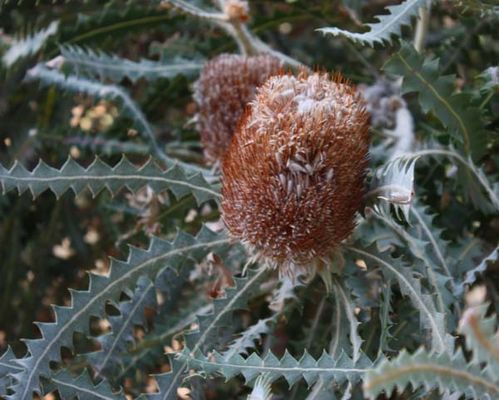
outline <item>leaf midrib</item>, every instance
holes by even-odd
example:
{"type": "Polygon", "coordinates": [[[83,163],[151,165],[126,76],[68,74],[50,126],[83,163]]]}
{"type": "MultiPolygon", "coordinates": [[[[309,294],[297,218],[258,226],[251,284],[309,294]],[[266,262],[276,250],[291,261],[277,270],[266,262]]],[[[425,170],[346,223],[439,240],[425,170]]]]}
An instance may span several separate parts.
{"type": "Polygon", "coordinates": [[[351,247],[347,248],[362,255],[370,258],[384,265],[393,273],[399,277],[407,286],[412,293],[413,297],[417,302],[419,306],[424,312],[430,322],[432,329],[432,333],[437,337],[441,347],[440,350],[445,350],[445,343],[444,338],[441,338],[437,323],[434,319],[432,314],[424,303],[419,297],[417,293],[406,277],[399,273],[396,268],[392,267],[389,263],[374,255],[359,249],[351,247]]]}
{"type": "Polygon", "coordinates": [[[378,386],[383,385],[387,382],[397,380],[401,377],[407,374],[422,372],[431,373],[441,376],[446,377],[462,378],[474,384],[481,386],[496,393],[499,393],[499,387],[478,376],[474,375],[467,371],[458,370],[454,368],[437,365],[429,363],[419,363],[417,364],[413,364],[409,366],[397,366],[395,370],[389,373],[385,373],[378,378],[372,379],[368,381],[364,384],[364,389],[369,392],[378,386]]]}
{"type": "MultiPolygon", "coordinates": [[[[261,270],[245,283],[245,284],[224,307],[223,311],[218,314],[204,331],[198,340],[191,353],[194,353],[203,345],[206,338],[212,329],[216,327],[216,325],[223,315],[232,310],[232,307],[245,292],[263,275],[267,272],[265,268],[261,268],[261,270]]],[[[165,400],[167,399],[172,390],[176,390],[175,383],[184,371],[188,364],[187,359],[181,366],[171,381],[170,385],[167,391],[163,394],[162,399],[165,400]]]]}
{"type": "MultiPolygon", "coordinates": [[[[132,64],[111,64],[94,60],[90,61],[90,60],[66,57],[69,63],[88,66],[98,69],[110,70],[127,71],[134,70],[150,72],[175,71],[189,69],[199,70],[204,64],[198,63],[189,63],[169,65],[147,65],[142,61],[137,63],[129,60],[125,60],[132,64]]],[[[121,61],[109,59],[110,62],[115,61],[121,61]]]]}
{"type": "Polygon", "coordinates": [[[28,177],[17,177],[6,175],[0,175],[0,180],[9,180],[27,182],[50,182],[79,180],[84,181],[96,181],[119,180],[136,180],[155,181],[169,183],[171,184],[185,186],[193,190],[199,191],[203,191],[212,195],[217,198],[221,197],[220,193],[214,191],[209,189],[194,185],[185,181],[181,181],[163,177],[136,175],[106,175],[98,176],[78,175],[68,176],[46,177],[36,177],[32,176],[28,177]]]}
{"type": "Polygon", "coordinates": [[[209,243],[196,243],[196,244],[178,249],[174,249],[167,253],[152,258],[140,264],[109,284],[105,291],[100,292],[94,297],[72,316],[50,341],[46,345],[44,350],[38,357],[33,367],[30,368],[30,372],[27,379],[25,379],[23,384],[25,387],[21,397],[22,399],[26,398],[31,382],[34,377],[39,365],[51,348],[58,340],[68,327],[83,314],[99,299],[118,284],[127,279],[132,275],[136,273],[150,264],[158,262],[162,259],[170,257],[174,255],[199,248],[217,246],[230,243],[230,239],[220,239],[222,240],[213,241],[209,243]]]}
{"type": "Polygon", "coordinates": [[[418,78],[424,86],[426,86],[439,102],[443,104],[445,108],[449,111],[452,116],[458,123],[462,132],[464,149],[466,154],[469,155],[470,153],[470,134],[462,118],[455,111],[444,97],[442,97],[438,91],[434,87],[431,83],[427,81],[423,75],[414,69],[412,67],[405,58],[399,51],[396,55],[401,61],[404,65],[407,70],[418,78]]]}

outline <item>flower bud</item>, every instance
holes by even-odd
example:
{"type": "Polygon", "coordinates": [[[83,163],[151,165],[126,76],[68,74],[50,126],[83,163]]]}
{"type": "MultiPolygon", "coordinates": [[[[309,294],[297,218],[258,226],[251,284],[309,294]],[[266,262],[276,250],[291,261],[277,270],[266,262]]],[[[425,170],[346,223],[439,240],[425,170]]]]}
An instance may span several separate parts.
{"type": "Polygon", "coordinates": [[[355,225],[355,216],[362,202],[369,147],[368,118],[364,102],[352,86],[338,76],[331,79],[328,74],[318,73],[311,74],[303,73],[297,77],[286,75],[272,77],[261,87],[241,123],[223,160],[222,169],[222,217],[230,235],[242,241],[256,257],[286,274],[295,275],[298,271],[312,274],[330,260],[340,242],[349,236],[355,225]]]}
{"type": "Polygon", "coordinates": [[[249,6],[247,1],[243,0],[226,0],[224,7],[224,12],[227,17],[232,21],[242,22],[246,22],[249,18],[249,6]]]}
{"type": "Polygon", "coordinates": [[[256,88],[265,82],[270,76],[278,74],[282,67],[280,60],[272,56],[262,55],[251,57],[236,55],[223,54],[208,62],[203,69],[198,80],[195,85],[194,97],[198,105],[198,129],[200,133],[206,159],[209,163],[213,163],[221,159],[229,145],[233,134],[242,115],[248,103],[254,98],[256,88]]]}

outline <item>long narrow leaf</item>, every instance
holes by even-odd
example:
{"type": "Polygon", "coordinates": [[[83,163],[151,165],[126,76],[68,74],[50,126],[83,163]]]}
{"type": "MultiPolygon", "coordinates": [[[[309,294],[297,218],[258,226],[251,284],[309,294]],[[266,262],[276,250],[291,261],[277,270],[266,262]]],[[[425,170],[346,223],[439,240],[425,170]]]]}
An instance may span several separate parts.
{"type": "Polygon", "coordinates": [[[125,188],[135,192],[147,185],[158,193],[167,189],[171,190],[175,196],[179,198],[192,193],[199,203],[212,199],[218,199],[220,195],[217,190],[206,181],[201,174],[188,175],[181,166],[175,165],[164,171],[151,160],[142,166],[137,167],[129,162],[125,156],[112,168],[97,157],[86,169],[71,158],[59,169],[52,168],[40,160],[37,166],[30,172],[17,162],[8,170],[0,164],[0,184],[4,193],[16,189],[20,194],[29,190],[34,197],[49,189],[58,197],[70,190],[77,194],[88,188],[94,196],[103,190],[107,190],[112,194],[117,193],[120,189],[125,188]]]}

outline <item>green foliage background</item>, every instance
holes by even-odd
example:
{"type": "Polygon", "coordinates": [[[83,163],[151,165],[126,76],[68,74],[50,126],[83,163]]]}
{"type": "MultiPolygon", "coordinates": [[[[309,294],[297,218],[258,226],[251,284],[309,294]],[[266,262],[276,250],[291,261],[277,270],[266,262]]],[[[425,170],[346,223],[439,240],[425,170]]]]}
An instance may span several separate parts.
{"type": "MultiPolygon", "coordinates": [[[[488,308],[472,308],[482,320],[499,307],[499,272],[497,268],[498,214],[499,50],[498,11],[493,1],[434,1],[422,54],[413,49],[412,17],[426,1],[406,1],[413,9],[385,34],[351,35],[367,30],[360,21],[373,22],[376,15],[385,15],[381,25],[402,10],[382,11],[398,1],[329,1],[315,0],[251,1],[250,30],[272,48],[318,70],[339,71],[356,84],[373,85],[385,74],[403,77],[401,90],[413,117],[418,146],[401,159],[389,160],[383,138],[383,127],[374,127],[370,179],[372,189],[392,181],[410,188],[413,165],[416,196],[408,208],[387,197],[408,216],[409,223],[397,219],[390,205],[376,199],[365,211],[363,221],[344,250],[346,270],[333,280],[331,296],[319,277],[309,284],[282,282],[253,271],[235,281],[247,259],[240,245],[229,246],[223,234],[213,235],[201,225],[217,222],[218,183],[202,164],[202,152],[192,119],[195,113],[191,89],[199,68],[205,61],[223,52],[238,52],[237,44],[219,27],[154,1],[33,1],[5,2],[0,10],[0,50],[4,61],[0,71],[0,176],[5,195],[0,197],[0,350],[4,350],[5,374],[0,368],[0,395],[18,397],[16,376],[24,368],[10,359],[23,357],[28,348],[19,338],[37,338],[44,329],[53,336],[52,327],[34,326],[32,321],[53,322],[51,304],[70,305],[69,288],[87,291],[90,279],[85,271],[107,271],[110,257],[127,260],[130,244],[151,252],[134,251],[128,260],[129,268],[137,268],[155,255],[188,249],[168,261],[169,271],[159,262],[142,274],[138,269],[100,303],[76,321],[54,346],[54,353],[40,370],[42,391],[66,398],[120,397],[119,389],[134,397],[148,391],[148,397],[174,398],[184,375],[168,375],[167,370],[184,372],[187,365],[202,377],[243,375],[251,387],[258,374],[271,381],[276,398],[330,398],[351,391],[354,398],[375,397],[383,390],[399,387],[393,398],[440,398],[435,390],[416,389],[422,383],[474,398],[495,398],[491,389],[471,389],[460,381],[450,383],[434,374],[368,386],[364,394],[359,383],[402,365],[420,362],[457,366],[499,386],[495,359],[486,359],[466,329],[468,348],[476,357],[452,350],[464,308],[464,295],[473,286],[486,286],[488,308]],[[112,122],[87,129],[81,122],[70,123],[79,106],[84,116],[99,106],[112,122]],[[89,184],[96,197],[77,178],[84,175],[111,178],[89,184]],[[105,349],[107,340],[116,344],[103,366],[97,342],[105,349]],[[164,355],[164,347],[175,350],[180,340],[186,346],[175,360],[164,355]],[[60,70],[42,64],[61,55],[67,60],[60,70]],[[215,297],[214,313],[195,322],[194,315],[207,310],[215,297]],[[193,265],[214,249],[218,255],[202,267],[193,265]],[[29,181],[34,177],[70,177],[64,182],[29,181]],[[360,257],[368,265],[367,273],[354,265],[360,257]],[[178,168],[163,170],[174,159],[182,160],[178,168]],[[73,389],[99,386],[93,394],[73,389]],[[310,372],[318,362],[328,373],[310,372]],[[272,298],[281,305],[273,311],[267,307],[272,298]],[[109,328],[124,335],[114,342],[109,328]],[[174,243],[151,241],[153,234],[174,243]],[[147,182],[156,194],[140,190],[147,182]],[[192,329],[183,339],[177,334],[185,328],[192,329]],[[336,27],[323,35],[317,28],[336,27]],[[415,390],[403,389],[412,380],[415,390]],[[267,278],[274,287],[259,284],[267,278]],[[31,174],[40,159],[45,163],[31,174]],[[141,177],[127,180],[132,171],[141,177]],[[76,160],[65,164],[69,153],[76,160]],[[212,349],[219,355],[205,358],[212,349]],[[254,353],[248,360],[239,354],[254,353]],[[274,376],[264,368],[275,367],[274,376]],[[330,355],[320,358],[324,348],[330,355]]],[[[245,398],[250,391],[240,376],[224,384],[220,377],[206,381],[195,375],[181,385],[190,387],[192,398],[245,398]]],[[[90,295],[81,294],[81,301],[90,304],[98,297],[100,284],[96,282],[90,295]]],[[[211,3],[198,0],[189,3],[207,9],[211,3]]],[[[483,330],[495,332],[494,319],[483,330]]]]}

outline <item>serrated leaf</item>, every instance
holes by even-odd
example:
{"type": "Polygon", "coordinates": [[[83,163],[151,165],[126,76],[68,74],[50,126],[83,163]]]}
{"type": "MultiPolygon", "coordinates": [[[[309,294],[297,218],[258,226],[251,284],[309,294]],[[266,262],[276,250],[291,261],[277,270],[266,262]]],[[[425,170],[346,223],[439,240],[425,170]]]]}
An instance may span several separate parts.
{"type": "Polygon", "coordinates": [[[99,98],[118,101],[121,105],[122,110],[125,115],[132,119],[140,133],[148,140],[152,151],[158,158],[169,165],[177,163],[191,172],[197,172],[208,173],[204,169],[172,159],[166,155],[157,142],[156,136],[146,117],[124,88],[111,84],[107,85],[97,81],[70,75],[66,76],[62,73],[48,68],[42,64],[38,64],[27,72],[26,79],[28,81],[38,80],[45,85],[55,85],[63,90],[75,93],[82,93],[99,98]]]}
{"type": "Polygon", "coordinates": [[[234,340],[223,353],[226,358],[230,358],[232,356],[236,354],[247,354],[247,348],[254,348],[254,342],[260,340],[262,336],[270,331],[270,325],[276,320],[272,317],[268,317],[270,318],[261,319],[257,321],[254,325],[252,325],[242,332],[239,337],[234,340]]]}
{"type": "MultiPolygon", "coordinates": [[[[401,156],[383,166],[376,172],[377,178],[374,182],[373,189],[367,194],[373,196],[384,190],[380,180],[381,172],[386,170],[389,178],[396,182],[399,180],[404,183],[401,191],[404,195],[400,197],[403,203],[404,199],[408,199],[408,193],[410,178],[414,172],[400,167],[404,165],[409,166],[421,158],[427,156],[438,159],[442,157],[445,157],[452,161],[454,165],[458,166],[457,173],[457,181],[462,188],[465,200],[472,203],[483,212],[489,214],[497,213],[499,210],[499,184],[492,185],[489,181],[483,170],[475,165],[471,157],[467,158],[463,156],[452,147],[448,148],[435,147],[431,147],[401,156]],[[388,175],[395,174],[393,178],[388,175]],[[375,186],[379,184],[379,189],[375,186]]],[[[408,206],[402,210],[405,211],[410,208],[408,206]]],[[[398,196],[395,196],[395,202],[398,196]]]]}
{"type": "Polygon", "coordinates": [[[163,354],[164,347],[171,344],[172,337],[180,333],[196,322],[196,315],[205,314],[212,309],[212,304],[206,304],[204,296],[198,296],[182,295],[186,284],[189,280],[193,268],[182,268],[179,274],[168,269],[161,272],[155,282],[155,286],[165,299],[164,303],[158,307],[152,330],[148,332],[140,342],[126,354],[122,356],[123,369],[118,374],[113,376],[112,382],[119,382],[121,378],[137,371],[143,371],[151,368],[157,363],[157,359],[163,354]]]}
{"type": "Polygon", "coordinates": [[[109,37],[117,35],[123,36],[135,31],[140,31],[163,25],[172,19],[171,14],[167,12],[155,2],[146,4],[140,4],[133,2],[120,2],[115,0],[111,0],[103,4],[99,12],[93,13],[81,12],[77,14],[75,19],[70,22],[62,25],[60,43],[91,43],[94,45],[100,45],[99,40],[103,40],[109,37]]]}
{"type": "Polygon", "coordinates": [[[187,60],[180,58],[173,59],[169,63],[146,60],[141,60],[136,62],[113,55],[109,55],[103,52],[77,46],[62,46],[61,53],[64,58],[64,62],[70,64],[74,69],[76,73],[86,76],[95,77],[113,82],[119,82],[126,78],[134,82],[140,79],[144,79],[148,81],[154,81],[161,78],[170,78],[179,75],[193,76],[204,66],[202,62],[194,60],[187,60]]]}
{"type": "Polygon", "coordinates": [[[383,202],[376,206],[388,214],[390,205],[394,207],[397,217],[401,218],[400,213],[404,216],[405,220],[409,222],[409,212],[415,195],[414,184],[414,169],[417,158],[402,156],[389,161],[375,172],[375,178],[370,191],[367,196],[374,196],[383,202]]]}
{"type": "Polygon", "coordinates": [[[467,349],[472,350],[472,362],[477,366],[487,365],[486,371],[495,382],[499,382],[499,331],[497,325],[497,317],[495,314],[487,318],[486,315],[489,304],[486,303],[468,308],[464,313],[459,325],[459,331],[465,335],[467,349]]]}
{"type": "MultiPolygon", "coordinates": [[[[226,289],[226,294],[225,298],[214,299],[213,311],[209,314],[198,316],[198,329],[193,331],[188,332],[185,336],[185,346],[192,348],[193,352],[201,354],[210,345],[217,342],[217,336],[218,328],[231,323],[231,316],[233,311],[247,307],[247,302],[254,292],[256,287],[269,272],[264,267],[257,271],[249,271],[248,276],[244,278],[235,278],[236,287],[226,289]]],[[[159,390],[159,393],[144,395],[144,398],[150,400],[176,400],[177,393],[177,389],[184,379],[186,370],[188,366],[187,360],[180,360],[176,358],[172,360],[171,371],[165,374],[155,376],[159,390]]]]}
{"type": "Polygon", "coordinates": [[[59,21],[52,21],[47,27],[23,39],[18,39],[14,40],[2,57],[3,64],[8,68],[21,59],[36,53],[41,49],[50,37],[57,33],[59,26],[59,21]]]}
{"type": "Polygon", "coordinates": [[[378,351],[378,358],[382,355],[384,351],[393,351],[389,344],[389,340],[394,337],[390,331],[394,324],[391,319],[390,315],[393,311],[392,304],[392,294],[391,281],[389,281],[383,286],[381,295],[382,297],[379,316],[380,322],[380,335],[378,351]]]}
{"type": "Polygon", "coordinates": [[[349,295],[347,295],[344,285],[337,280],[336,278],[333,282],[333,288],[335,296],[339,297],[343,305],[344,312],[349,325],[349,338],[352,345],[352,358],[355,363],[360,356],[360,349],[363,341],[360,336],[358,332],[358,325],[360,324],[356,317],[354,313],[354,309],[355,307],[349,295]]]}
{"type": "Polygon", "coordinates": [[[129,289],[136,283],[141,276],[154,277],[158,272],[167,267],[179,271],[185,263],[198,261],[211,251],[215,249],[222,250],[229,245],[230,240],[203,227],[196,237],[183,234],[178,236],[179,240],[168,242],[158,238],[153,238],[148,249],[131,248],[127,261],[112,260],[109,276],[90,275],[89,289],[85,291],[79,291],[71,290],[71,306],[65,307],[53,306],[56,322],[37,324],[42,334],[42,338],[26,340],[29,356],[15,361],[24,371],[13,375],[17,383],[10,388],[16,393],[9,399],[24,400],[31,399],[33,392],[40,392],[39,385],[39,376],[51,376],[50,362],[60,360],[60,347],[72,348],[72,340],[74,332],[81,332],[88,335],[89,325],[88,321],[91,316],[103,316],[106,301],[117,301],[123,290],[129,289]]]}
{"type": "Polygon", "coordinates": [[[272,298],[269,305],[269,309],[270,309],[276,313],[282,312],[286,302],[296,298],[296,289],[304,285],[302,281],[299,279],[299,275],[293,278],[288,276],[285,276],[280,279],[279,286],[273,291],[272,298]]]}
{"type": "Polygon", "coordinates": [[[385,8],[389,13],[385,15],[376,16],[379,22],[365,25],[369,28],[369,32],[361,33],[352,32],[334,27],[330,27],[317,29],[325,34],[330,34],[334,36],[344,36],[354,41],[372,46],[376,43],[383,44],[392,42],[393,36],[400,37],[402,27],[411,23],[412,18],[417,16],[420,8],[425,7],[428,2],[427,0],[406,0],[400,4],[387,7],[385,8]]]}
{"type": "Polygon", "coordinates": [[[451,278],[453,277],[450,265],[448,259],[448,244],[442,237],[443,231],[437,227],[434,222],[435,215],[430,212],[429,207],[425,207],[419,202],[415,202],[411,209],[411,213],[415,218],[416,224],[409,226],[408,233],[415,237],[426,241],[425,250],[427,250],[435,260],[441,273],[451,278]]]}
{"type": "Polygon", "coordinates": [[[436,311],[435,305],[430,295],[422,292],[421,282],[413,276],[412,269],[405,266],[401,259],[397,259],[383,253],[374,254],[370,252],[353,247],[347,245],[347,249],[369,261],[374,262],[381,267],[388,277],[395,279],[399,284],[402,293],[409,297],[417,310],[420,311],[421,321],[425,327],[431,331],[432,347],[436,352],[448,352],[450,344],[448,335],[445,328],[445,315],[436,311]]]}
{"type": "Polygon", "coordinates": [[[485,250],[487,247],[486,242],[479,238],[475,237],[469,237],[458,240],[456,243],[449,246],[449,255],[451,264],[453,269],[458,276],[465,274],[470,270],[470,265],[477,264],[477,260],[480,262],[484,257],[484,255],[488,254],[485,250]]]}
{"type": "Polygon", "coordinates": [[[273,398],[271,383],[269,377],[264,374],[256,379],[253,389],[251,393],[246,400],[272,400],[273,398]]]}
{"type": "Polygon", "coordinates": [[[460,323],[460,329],[465,335],[467,345],[472,352],[471,361],[464,357],[462,351],[438,353],[421,348],[411,356],[405,349],[392,361],[384,360],[371,370],[367,372],[364,384],[364,394],[373,400],[383,391],[389,397],[394,390],[401,392],[410,384],[416,390],[419,386],[424,386],[426,391],[436,389],[447,398],[451,395],[455,398],[462,396],[472,399],[484,399],[491,400],[499,397],[499,344],[497,340],[497,328],[496,317],[484,318],[488,304],[480,304],[467,309],[460,323]]]}
{"type": "Polygon", "coordinates": [[[87,354],[86,356],[96,371],[96,375],[103,375],[111,378],[117,370],[120,363],[120,353],[125,352],[128,345],[134,341],[133,334],[133,329],[135,325],[145,326],[144,307],[153,307],[156,303],[156,297],[155,284],[143,276],[139,281],[130,301],[125,301],[118,304],[120,315],[114,316],[108,316],[108,320],[111,326],[111,332],[96,338],[99,343],[101,348],[99,351],[87,354]]]}
{"type": "MultiPolygon", "coordinates": [[[[415,271],[417,269],[426,276],[427,276],[436,296],[436,305],[439,312],[446,316],[450,314],[450,305],[456,300],[447,287],[452,280],[452,276],[448,270],[441,271],[437,269],[433,257],[430,256],[428,246],[432,240],[434,244],[436,243],[429,227],[425,225],[422,215],[413,206],[411,212],[417,219],[418,224],[406,228],[398,224],[390,218],[390,216],[381,211],[374,215],[387,226],[391,228],[395,234],[399,236],[407,248],[410,257],[414,257],[419,260],[413,263],[412,267],[415,271]],[[419,232],[419,228],[423,228],[424,236],[419,232]],[[426,239],[430,238],[430,242],[426,239]]],[[[438,252],[441,249],[437,248],[438,252]]]]}
{"type": "Polygon", "coordinates": [[[49,189],[58,197],[70,190],[77,194],[88,188],[94,197],[101,191],[107,190],[114,195],[124,187],[135,193],[140,189],[147,185],[158,193],[167,189],[172,191],[175,196],[179,198],[191,193],[200,204],[211,199],[218,199],[220,195],[199,173],[193,175],[189,174],[179,165],[175,165],[164,171],[159,168],[157,164],[150,160],[140,167],[133,165],[125,156],[112,168],[97,157],[86,169],[70,157],[59,170],[51,167],[40,160],[37,166],[31,172],[27,170],[20,164],[15,162],[11,168],[7,169],[0,164],[0,182],[4,194],[14,189],[20,194],[29,190],[34,198],[49,189]]]}
{"type": "MultiPolygon", "coordinates": [[[[194,311],[192,311],[192,305],[183,306],[179,311],[180,316],[172,316],[171,320],[155,326],[155,329],[145,336],[143,341],[138,344],[136,348],[123,357],[123,370],[117,375],[113,377],[113,381],[118,381],[125,376],[132,374],[136,371],[143,371],[151,368],[157,364],[158,357],[164,353],[164,346],[171,344],[171,338],[187,329],[191,325],[196,322],[196,315],[205,313],[210,310],[210,304],[199,307],[194,311]]],[[[198,306],[202,299],[193,299],[192,303],[198,306]]]]}
{"type": "Polygon", "coordinates": [[[11,361],[16,358],[15,355],[9,346],[5,351],[0,357],[0,396],[5,395],[8,387],[12,384],[10,376],[14,374],[22,371],[22,368],[18,366],[11,361]]]}
{"type": "Polygon", "coordinates": [[[345,310],[342,306],[342,302],[340,296],[331,296],[334,304],[332,321],[331,324],[331,337],[329,345],[328,352],[334,359],[338,358],[341,354],[341,352],[346,352],[349,354],[351,352],[351,343],[349,339],[349,334],[350,332],[348,320],[345,314],[345,310]]]}
{"type": "Polygon", "coordinates": [[[178,355],[179,359],[188,363],[189,367],[198,371],[202,371],[209,375],[219,374],[228,379],[240,374],[244,376],[246,382],[250,382],[261,374],[265,374],[270,382],[283,377],[291,386],[303,377],[309,386],[320,380],[326,384],[333,382],[340,384],[347,381],[356,383],[361,379],[362,375],[370,369],[372,365],[371,361],[363,354],[360,355],[359,361],[355,363],[343,353],[339,358],[333,358],[325,351],[317,361],[305,350],[303,355],[298,361],[287,350],[281,360],[269,351],[264,358],[254,353],[245,358],[239,355],[235,355],[228,359],[216,351],[209,357],[204,356],[201,352],[195,352],[186,348],[178,355]]]}
{"type": "Polygon", "coordinates": [[[499,245],[488,255],[475,267],[467,271],[465,278],[461,285],[459,287],[461,292],[463,292],[465,287],[473,284],[476,280],[477,275],[483,272],[487,269],[489,262],[497,261],[499,258],[499,245]]]}
{"type": "Polygon", "coordinates": [[[471,95],[464,93],[455,93],[455,76],[441,76],[438,59],[426,59],[415,50],[411,44],[404,42],[401,48],[384,66],[384,70],[392,74],[403,76],[402,90],[406,92],[417,92],[419,96],[419,102],[425,114],[432,111],[448,130],[449,134],[460,144],[465,154],[472,157],[475,161],[480,159],[486,151],[486,132],[484,128],[480,110],[476,107],[471,107],[471,95]]]}
{"type": "Polygon", "coordinates": [[[69,400],[75,399],[84,400],[117,400],[126,399],[125,395],[121,392],[113,392],[110,386],[106,381],[101,381],[96,386],[86,372],[77,377],[73,377],[70,373],[64,370],[52,377],[51,382],[56,385],[61,398],[69,400]]]}
{"type": "Polygon", "coordinates": [[[422,348],[412,355],[403,350],[398,357],[391,361],[385,360],[373,369],[367,372],[364,384],[364,394],[374,400],[380,393],[384,392],[389,396],[396,389],[401,391],[410,383],[414,389],[424,385],[427,390],[437,388],[442,392],[458,393],[472,399],[484,399],[491,400],[499,397],[499,385],[491,381],[478,366],[468,364],[461,352],[450,355],[446,353],[436,354],[427,352],[422,348]]]}

